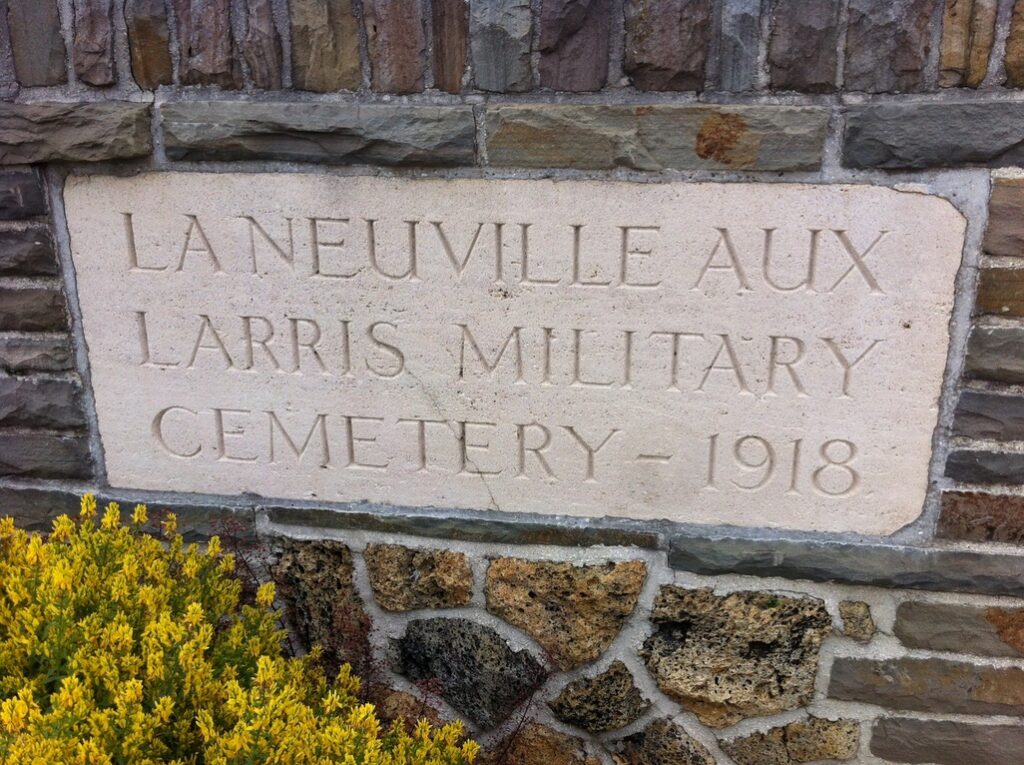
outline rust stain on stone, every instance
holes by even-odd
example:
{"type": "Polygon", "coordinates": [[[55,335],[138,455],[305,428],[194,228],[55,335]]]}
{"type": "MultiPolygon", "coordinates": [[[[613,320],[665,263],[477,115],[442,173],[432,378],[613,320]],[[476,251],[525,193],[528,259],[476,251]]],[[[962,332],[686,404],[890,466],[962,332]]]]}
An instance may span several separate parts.
{"type": "Polygon", "coordinates": [[[1005,643],[1024,655],[1024,609],[1013,609],[989,608],[985,611],[985,619],[994,626],[1000,639],[1005,643]]]}
{"type": "Polygon", "coordinates": [[[696,136],[695,147],[696,154],[703,159],[710,159],[728,165],[735,165],[744,163],[748,159],[744,156],[738,156],[736,150],[747,131],[746,121],[740,115],[729,113],[718,113],[710,116],[703,122],[696,136]]]}

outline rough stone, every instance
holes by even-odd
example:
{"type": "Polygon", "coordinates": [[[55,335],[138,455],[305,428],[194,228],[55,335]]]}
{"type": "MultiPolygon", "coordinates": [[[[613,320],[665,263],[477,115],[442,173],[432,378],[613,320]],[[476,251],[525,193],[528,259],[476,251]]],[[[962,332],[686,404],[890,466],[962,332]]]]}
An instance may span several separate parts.
{"type": "Polygon", "coordinates": [[[1024,0],[1016,0],[1013,6],[1011,20],[1005,50],[1004,60],[1007,86],[1017,88],[1024,87],[1024,0]]]}
{"type": "Polygon", "coordinates": [[[58,267],[51,238],[48,229],[43,227],[31,227],[27,229],[0,231],[0,276],[54,276],[58,274],[58,267]]]}
{"type": "Polygon", "coordinates": [[[715,760],[711,753],[702,744],[690,737],[682,727],[673,723],[667,717],[653,721],[643,730],[614,742],[610,747],[612,758],[615,765],[715,765],[715,760]]]}
{"type": "Polygon", "coordinates": [[[721,9],[722,17],[719,44],[719,86],[721,90],[732,92],[745,92],[755,89],[758,84],[758,74],[760,66],[761,16],[761,0],[734,0],[724,3],[721,9]]]}
{"type": "Polygon", "coordinates": [[[67,329],[67,318],[63,293],[58,289],[49,287],[0,286],[0,331],[41,332],[63,330],[67,329]]]}
{"type": "Polygon", "coordinates": [[[531,721],[526,723],[490,748],[481,752],[476,761],[480,765],[600,765],[600,759],[588,752],[582,740],[538,723],[531,721]]]}
{"type": "Polygon", "coordinates": [[[26,478],[87,479],[93,477],[87,436],[75,434],[61,435],[18,430],[0,431],[0,476],[26,478]]]}
{"type": "Polygon", "coordinates": [[[807,597],[797,598],[764,592],[737,592],[718,597],[710,588],[693,589],[664,585],[658,593],[651,616],[657,631],[644,642],[642,655],[659,688],[710,727],[724,727],[749,717],[773,714],[806,705],[812,699],[821,643],[832,631],[831,618],[821,600],[807,597]]]}
{"type": "Polygon", "coordinates": [[[274,21],[273,8],[271,0],[248,0],[247,11],[246,33],[242,43],[243,54],[247,63],[251,80],[256,88],[270,90],[282,88],[282,77],[283,57],[281,40],[274,21]]]}
{"type": "Polygon", "coordinates": [[[350,549],[339,541],[308,542],[285,539],[282,543],[282,553],[272,568],[272,575],[287,606],[288,616],[297,634],[307,647],[318,645],[323,648],[323,658],[330,675],[334,675],[342,663],[350,663],[357,674],[365,677],[371,668],[369,637],[371,625],[353,580],[353,559],[350,549]]]}
{"type": "Polygon", "coordinates": [[[61,29],[57,0],[6,0],[7,18],[16,76],[20,84],[26,87],[58,85],[67,82],[66,49],[61,29]]]}
{"type": "Polygon", "coordinates": [[[433,549],[417,549],[391,544],[369,544],[364,552],[374,596],[379,606],[390,611],[404,611],[425,608],[451,608],[466,605],[471,601],[474,579],[465,554],[452,551],[433,549]]]}
{"type": "Polygon", "coordinates": [[[1024,438],[1024,398],[1014,395],[974,390],[963,390],[960,394],[955,412],[952,431],[954,435],[970,438],[1003,441],[1019,440],[1024,438]]]}
{"type": "Polygon", "coordinates": [[[839,610],[843,625],[843,634],[859,642],[870,642],[876,631],[876,626],[871,614],[870,604],[860,601],[840,601],[839,610]]]}
{"type": "Polygon", "coordinates": [[[920,90],[924,87],[924,71],[927,63],[931,39],[931,22],[936,1],[929,0],[850,0],[845,45],[844,90],[875,93],[888,92],[908,92],[920,90]]]}
{"type": "Polygon", "coordinates": [[[960,604],[934,603],[914,601],[905,601],[897,607],[894,633],[907,647],[939,651],[965,652],[978,655],[1016,658],[1024,655],[1024,608],[983,608],[960,604]]]}
{"type": "Polygon", "coordinates": [[[527,167],[565,167],[581,169],[609,169],[622,167],[642,170],[683,169],[778,171],[815,169],[820,166],[827,119],[826,111],[812,107],[677,105],[543,105],[511,104],[487,108],[488,155],[491,165],[527,167]]]}
{"type": "Polygon", "coordinates": [[[542,86],[559,91],[599,91],[607,82],[608,60],[611,18],[611,0],[544,0],[541,6],[540,23],[540,80],[542,86]]]}
{"type": "Polygon", "coordinates": [[[772,88],[776,90],[789,90],[813,93],[828,93],[836,90],[837,62],[837,47],[840,3],[836,0],[771,0],[771,33],[768,45],[768,63],[772,88]]]}
{"type": "Polygon", "coordinates": [[[375,713],[382,723],[388,725],[396,721],[401,721],[407,732],[411,734],[420,720],[426,720],[433,725],[442,725],[444,721],[438,710],[428,703],[424,698],[420,698],[409,693],[392,689],[388,689],[372,698],[375,708],[375,713]]]}
{"type": "Polygon", "coordinates": [[[998,326],[976,325],[972,328],[968,343],[964,376],[968,378],[1015,384],[1024,383],[1024,328],[1013,326],[998,326]]]}
{"type": "Polygon", "coordinates": [[[410,2],[394,2],[390,0],[363,0],[364,23],[366,28],[368,51],[371,67],[373,89],[379,92],[406,94],[423,91],[426,57],[426,43],[421,3],[417,0],[410,2]]]}
{"type": "Polygon", "coordinates": [[[999,542],[1011,544],[1024,545],[1024,497],[1012,494],[998,494],[968,491],[947,491],[942,494],[940,515],[936,534],[941,539],[987,542],[999,542]]]}
{"type": "Polygon", "coordinates": [[[963,448],[957,448],[950,452],[947,459],[945,475],[952,479],[969,483],[990,484],[1015,484],[1024,483],[1024,454],[1013,452],[997,452],[963,448]]]}
{"type": "Polygon", "coordinates": [[[997,667],[936,659],[903,658],[878,661],[871,659],[840,657],[834,661],[828,691],[829,698],[867,703],[895,709],[949,714],[954,713],[981,715],[1024,715],[1024,669],[1009,667],[997,667]]]}
{"type": "Polygon", "coordinates": [[[487,610],[531,635],[545,650],[554,664],[561,669],[570,669],[594,661],[607,649],[635,608],[646,574],[646,566],[642,561],[576,566],[568,563],[533,561],[511,558],[500,558],[491,562],[486,573],[485,589],[487,610]]]}
{"type": "Polygon", "coordinates": [[[0,220],[18,220],[46,214],[47,210],[46,198],[40,178],[34,171],[5,171],[0,173],[0,220]]]}
{"type": "Polygon", "coordinates": [[[167,156],[176,160],[229,160],[266,159],[344,164],[418,165],[449,166],[473,164],[475,155],[475,128],[471,106],[433,106],[229,102],[170,102],[161,106],[167,156]]]}
{"type": "Polygon", "coordinates": [[[652,705],[642,694],[635,684],[631,673],[623,662],[616,660],[604,671],[593,677],[588,677],[569,683],[549,705],[559,719],[593,733],[599,733],[618,729],[637,721],[652,705]]]}
{"type": "Polygon", "coordinates": [[[850,106],[847,110],[847,125],[843,138],[842,161],[845,166],[855,168],[910,169],[972,165],[996,167],[1024,164],[1024,103],[1008,102],[947,101],[940,103],[885,103],[850,106]]]}
{"type": "Polygon", "coordinates": [[[178,23],[179,57],[179,78],[183,85],[205,85],[216,86],[226,89],[236,89],[242,87],[242,75],[231,20],[231,0],[171,0],[178,23]]]}
{"type": "Polygon", "coordinates": [[[437,682],[441,696],[454,708],[478,725],[489,729],[505,720],[516,707],[538,689],[546,678],[546,671],[526,650],[513,651],[495,630],[464,619],[431,618],[411,621],[402,637],[393,641],[395,670],[415,682],[437,682]]]}
{"type": "Polygon", "coordinates": [[[478,89],[494,92],[521,92],[533,88],[532,56],[533,21],[530,0],[473,0],[470,4],[470,46],[474,83],[478,89]]]}
{"type": "Polygon", "coordinates": [[[874,722],[871,739],[871,753],[887,761],[898,762],[930,763],[934,765],[962,765],[975,762],[987,765],[1019,765],[1024,747],[1024,728],[1018,724],[1002,725],[983,725],[967,723],[890,717],[884,717],[874,722]]]}
{"type": "Polygon", "coordinates": [[[169,25],[166,6],[164,0],[126,0],[124,10],[132,74],[135,81],[140,88],[151,90],[173,82],[173,72],[170,50],[169,25]]]}
{"type": "Polygon", "coordinates": [[[995,38],[998,0],[945,0],[945,5],[939,55],[939,87],[965,87],[977,88],[982,82],[987,72],[989,59],[995,38]]]}
{"type": "Polygon", "coordinates": [[[624,70],[638,89],[653,91],[703,91],[712,24],[712,4],[710,0],[626,0],[624,8],[626,36],[624,70]]]}
{"type": "Polygon", "coordinates": [[[992,182],[992,191],[989,199],[988,220],[983,241],[983,249],[986,254],[1019,258],[1024,257],[1024,178],[995,178],[992,182]]]}
{"type": "Polygon", "coordinates": [[[93,86],[105,86],[113,84],[116,80],[114,60],[114,35],[111,0],[74,0],[74,16],[73,63],[76,76],[79,80],[93,86]]]}
{"type": "Polygon", "coordinates": [[[352,0],[290,0],[292,71],[294,86],[300,90],[319,92],[358,89],[362,80],[358,36],[358,24],[353,12],[352,0]]]}
{"type": "Polygon", "coordinates": [[[468,54],[469,26],[468,6],[465,0],[435,0],[432,4],[433,75],[435,87],[450,93],[459,93],[462,88],[462,81],[465,73],[468,54]]]}
{"type": "Polygon", "coordinates": [[[81,386],[77,379],[33,376],[18,376],[0,375],[0,426],[11,427],[59,429],[72,429],[86,426],[87,422],[81,406],[81,386]]]}
{"type": "Polygon", "coordinates": [[[1015,318],[1024,317],[1024,268],[985,267],[980,270],[976,296],[975,313],[980,314],[990,314],[1015,318]]]}
{"type": "Polygon", "coordinates": [[[59,161],[96,161],[143,156],[151,152],[150,104],[116,101],[99,102],[40,102],[20,104],[10,103],[0,104],[0,164],[22,164],[59,161]]]}
{"type": "Polygon", "coordinates": [[[70,371],[73,366],[70,342],[68,335],[44,334],[25,334],[0,335],[0,371],[12,374],[24,374],[30,372],[51,372],[70,371]]]}
{"type": "Polygon", "coordinates": [[[859,747],[859,726],[855,721],[839,720],[834,721],[820,718],[810,717],[786,725],[721,742],[721,749],[739,765],[794,765],[822,760],[837,761],[846,761],[855,757],[859,747]]]}

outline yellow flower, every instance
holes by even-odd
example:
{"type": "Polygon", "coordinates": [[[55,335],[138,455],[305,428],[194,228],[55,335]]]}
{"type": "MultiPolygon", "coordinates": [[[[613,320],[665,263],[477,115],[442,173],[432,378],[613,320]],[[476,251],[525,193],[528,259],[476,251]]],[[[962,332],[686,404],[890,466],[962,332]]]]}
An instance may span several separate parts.
{"type": "Polygon", "coordinates": [[[148,521],[147,508],[145,504],[136,504],[132,516],[132,523],[136,526],[142,526],[148,521]]]}
{"type": "Polygon", "coordinates": [[[273,605],[276,595],[275,585],[271,581],[261,585],[258,590],[255,598],[257,605],[263,608],[269,608],[273,605]]]}

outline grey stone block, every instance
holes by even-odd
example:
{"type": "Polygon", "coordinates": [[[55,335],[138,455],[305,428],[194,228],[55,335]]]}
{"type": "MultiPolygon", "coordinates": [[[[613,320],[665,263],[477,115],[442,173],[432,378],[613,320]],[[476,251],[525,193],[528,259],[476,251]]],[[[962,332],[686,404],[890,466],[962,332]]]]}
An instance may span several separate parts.
{"type": "Polygon", "coordinates": [[[52,287],[26,287],[0,286],[0,331],[55,331],[67,329],[67,318],[63,293],[59,289],[52,287]]]}
{"type": "Polygon", "coordinates": [[[886,717],[875,721],[871,739],[871,753],[888,761],[906,763],[931,763],[935,765],[963,765],[970,763],[989,765],[1020,765],[1024,744],[1024,728],[1017,724],[1003,725],[989,725],[904,718],[886,717]]]}
{"type": "Polygon", "coordinates": [[[529,90],[533,87],[532,54],[533,22],[530,0],[470,0],[470,52],[475,86],[479,89],[494,92],[516,92],[529,90]]]}
{"type": "Polygon", "coordinates": [[[973,390],[964,390],[960,394],[954,416],[953,435],[969,438],[1008,441],[1024,439],[1024,397],[1015,395],[973,390]]]}
{"type": "Polygon", "coordinates": [[[22,230],[0,231],[0,276],[56,276],[59,272],[52,241],[48,229],[41,227],[32,227],[22,230]]]}
{"type": "Polygon", "coordinates": [[[1024,610],[994,607],[983,608],[961,604],[906,601],[898,605],[894,633],[906,647],[940,651],[963,652],[984,656],[1009,657],[1017,658],[1024,655],[1024,610]]]}
{"type": "Polygon", "coordinates": [[[73,368],[72,352],[70,338],[63,334],[6,334],[0,335],[0,370],[8,373],[21,374],[29,372],[55,372],[68,371],[73,368]]]}
{"type": "Polygon", "coordinates": [[[0,375],[0,427],[15,427],[61,429],[85,427],[86,421],[81,404],[81,384],[77,379],[34,376],[20,376],[0,375]]]}
{"type": "Polygon", "coordinates": [[[91,478],[93,473],[87,438],[84,434],[56,434],[4,429],[0,434],[0,477],[11,477],[86,479],[91,478]]]}
{"type": "Polygon", "coordinates": [[[990,484],[1015,484],[1024,483],[1024,453],[986,451],[970,449],[953,449],[948,456],[945,473],[948,478],[969,483],[990,484]]]}
{"type": "Polygon", "coordinates": [[[0,164],[23,164],[59,161],[96,161],[144,156],[151,152],[150,104],[121,101],[70,102],[0,103],[0,164]]]}
{"type": "Polygon", "coordinates": [[[34,171],[7,171],[0,173],[0,220],[17,220],[46,214],[47,208],[45,195],[40,178],[34,171]]]}
{"type": "Polygon", "coordinates": [[[1024,383],[1024,327],[1009,326],[1005,327],[975,326],[972,330],[968,341],[965,376],[971,378],[1014,384],[1024,383]]]}

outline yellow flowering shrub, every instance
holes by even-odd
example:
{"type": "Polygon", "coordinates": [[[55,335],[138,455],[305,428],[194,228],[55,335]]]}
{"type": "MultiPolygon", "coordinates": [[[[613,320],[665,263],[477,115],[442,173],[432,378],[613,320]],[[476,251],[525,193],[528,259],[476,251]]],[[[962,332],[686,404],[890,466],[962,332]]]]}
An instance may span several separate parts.
{"type": "Polygon", "coordinates": [[[136,506],[130,527],[122,524],[119,506],[112,502],[98,520],[95,497],[85,496],[78,524],[67,516],[58,517],[48,538],[16,529],[11,518],[0,519],[0,765],[146,765],[153,762],[187,765],[323,765],[471,765],[477,750],[457,723],[435,728],[423,720],[410,734],[400,722],[384,729],[371,706],[358,701],[359,680],[344,666],[334,682],[328,682],[313,656],[288,659],[281,654],[282,634],[277,626],[272,583],[261,586],[254,606],[240,604],[241,584],[233,574],[234,561],[213,537],[205,549],[183,543],[171,514],[164,523],[165,542],[141,532],[147,508],[136,506]]]}

